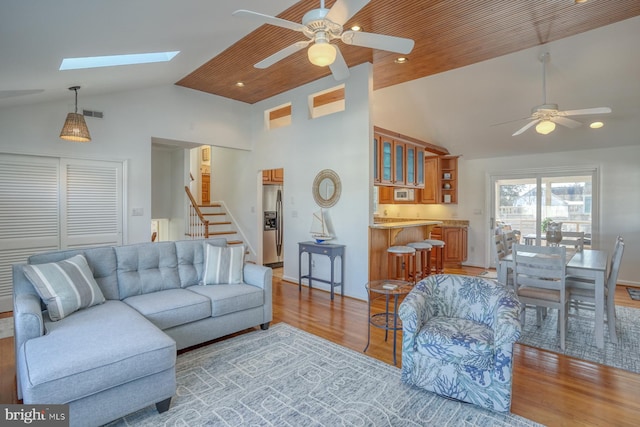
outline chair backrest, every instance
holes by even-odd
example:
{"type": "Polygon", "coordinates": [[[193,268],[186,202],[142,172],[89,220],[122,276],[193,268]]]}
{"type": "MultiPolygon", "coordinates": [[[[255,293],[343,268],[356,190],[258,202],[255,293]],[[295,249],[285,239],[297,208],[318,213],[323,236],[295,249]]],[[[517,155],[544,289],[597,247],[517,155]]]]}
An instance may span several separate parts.
{"type": "Polygon", "coordinates": [[[503,236],[502,234],[497,234],[493,236],[494,240],[494,254],[496,258],[496,261],[499,261],[507,255],[505,246],[503,236]]]}
{"type": "Polygon", "coordinates": [[[546,289],[559,290],[564,294],[565,288],[566,266],[566,248],[562,246],[555,247],[523,245],[515,244],[513,253],[514,265],[514,285],[516,290],[522,286],[542,288],[546,289]]]}
{"type": "Polygon", "coordinates": [[[559,245],[564,246],[574,247],[578,251],[582,251],[584,248],[585,232],[578,232],[562,231],[562,239],[559,245]]]}
{"type": "Polygon", "coordinates": [[[513,245],[518,243],[518,239],[515,231],[505,231],[504,234],[504,242],[506,254],[511,254],[513,250],[513,245]]]}
{"type": "Polygon", "coordinates": [[[624,240],[619,236],[617,237],[613,255],[611,259],[611,265],[609,271],[609,275],[607,279],[607,289],[614,290],[617,283],[618,274],[624,249],[624,240]]]}

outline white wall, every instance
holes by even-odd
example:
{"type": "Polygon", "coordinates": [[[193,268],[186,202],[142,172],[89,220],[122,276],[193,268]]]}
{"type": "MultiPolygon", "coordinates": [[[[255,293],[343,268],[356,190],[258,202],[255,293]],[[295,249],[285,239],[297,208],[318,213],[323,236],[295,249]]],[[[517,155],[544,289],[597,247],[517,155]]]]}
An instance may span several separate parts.
{"type": "Polygon", "coordinates": [[[104,119],[86,118],[93,139],[91,143],[81,144],[60,140],[58,136],[66,115],[70,108],[68,102],[57,102],[0,109],[0,152],[120,161],[128,159],[128,181],[126,201],[128,232],[123,238],[125,243],[149,241],[151,210],[151,139],[155,137],[181,141],[250,148],[250,131],[245,122],[251,108],[247,104],[171,85],[136,91],[117,93],[96,97],[79,97],[79,107],[104,112],[104,119]],[[131,216],[132,208],[143,208],[143,216],[131,216]]]}
{"type": "Polygon", "coordinates": [[[459,177],[460,183],[459,206],[460,216],[470,219],[469,246],[474,248],[473,252],[469,251],[468,265],[485,266],[487,257],[488,215],[488,201],[489,195],[485,178],[490,174],[510,171],[549,167],[554,168],[577,166],[597,166],[600,174],[599,196],[600,230],[596,243],[601,248],[611,252],[617,235],[623,236],[626,244],[619,277],[620,282],[640,284],[640,278],[640,205],[640,192],[637,187],[640,180],[640,147],[619,147],[599,150],[583,150],[560,153],[473,160],[461,162],[459,177]],[[473,215],[475,209],[482,209],[482,215],[473,215]]]}
{"type": "MultiPolygon", "coordinates": [[[[297,282],[298,272],[298,242],[309,241],[312,213],[319,210],[312,197],[312,183],[317,173],[324,169],[333,169],[340,177],[342,184],[342,195],[335,207],[329,209],[337,237],[334,243],[346,244],[345,295],[366,299],[365,284],[368,277],[368,234],[370,191],[370,133],[372,129],[369,112],[369,98],[371,91],[371,64],[365,64],[351,69],[351,77],[345,82],[346,111],[314,119],[309,118],[307,97],[311,94],[339,85],[331,76],[252,105],[250,123],[253,130],[253,151],[245,153],[239,151],[227,154],[226,169],[228,176],[224,190],[214,183],[214,198],[223,197],[227,203],[233,199],[233,211],[238,217],[241,227],[257,239],[251,243],[258,249],[262,233],[258,191],[261,181],[260,171],[264,169],[284,168],[284,214],[285,218],[284,243],[284,276],[297,282]],[[292,105],[292,125],[271,130],[264,129],[264,111],[290,101],[292,105]]],[[[329,274],[327,257],[317,257],[317,270],[314,274],[327,279],[329,274]]],[[[328,290],[328,286],[317,283],[313,286],[328,290]]],[[[215,173],[217,162],[215,158],[211,173],[215,173]]]]}

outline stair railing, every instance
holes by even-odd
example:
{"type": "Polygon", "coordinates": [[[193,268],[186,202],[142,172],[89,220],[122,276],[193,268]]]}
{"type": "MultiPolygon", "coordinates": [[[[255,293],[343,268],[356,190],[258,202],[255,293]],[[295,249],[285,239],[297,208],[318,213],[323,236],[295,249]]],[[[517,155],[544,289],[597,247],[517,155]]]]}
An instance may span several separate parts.
{"type": "Polygon", "coordinates": [[[188,228],[187,233],[192,239],[205,238],[209,238],[209,221],[204,216],[198,206],[198,204],[192,194],[188,186],[185,186],[185,190],[189,199],[188,228]]]}

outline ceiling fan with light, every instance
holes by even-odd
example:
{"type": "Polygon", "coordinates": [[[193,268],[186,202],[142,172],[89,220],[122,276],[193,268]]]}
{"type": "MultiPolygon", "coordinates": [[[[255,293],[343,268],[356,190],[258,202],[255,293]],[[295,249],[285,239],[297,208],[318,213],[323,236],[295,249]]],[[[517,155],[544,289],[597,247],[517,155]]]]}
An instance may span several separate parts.
{"type": "Polygon", "coordinates": [[[574,116],[611,113],[611,108],[607,107],[600,107],[574,110],[558,111],[558,104],[551,104],[547,103],[546,92],[546,64],[550,58],[549,52],[540,55],[540,60],[543,65],[543,104],[532,108],[532,115],[527,119],[532,120],[512,135],[516,137],[535,125],[536,132],[545,135],[555,130],[556,123],[569,128],[577,128],[583,124],[578,121],[566,117],[574,116]]]}
{"type": "Polygon", "coordinates": [[[310,45],[308,52],[308,58],[312,64],[320,66],[329,66],[333,75],[336,80],[345,80],[350,74],[346,63],[339,49],[335,44],[331,44],[331,40],[340,40],[346,44],[407,54],[413,49],[414,41],[410,39],[379,34],[356,31],[343,31],[343,25],[371,0],[337,0],[330,9],[326,9],[324,0],[320,0],[320,8],[311,10],[304,15],[301,23],[297,23],[283,19],[247,10],[236,10],[232,15],[253,19],[265,24],[274,25],[303,33],[309,40],[297,42],[275,53],[254,65],[257,68],[264,69],[310,45]]]}

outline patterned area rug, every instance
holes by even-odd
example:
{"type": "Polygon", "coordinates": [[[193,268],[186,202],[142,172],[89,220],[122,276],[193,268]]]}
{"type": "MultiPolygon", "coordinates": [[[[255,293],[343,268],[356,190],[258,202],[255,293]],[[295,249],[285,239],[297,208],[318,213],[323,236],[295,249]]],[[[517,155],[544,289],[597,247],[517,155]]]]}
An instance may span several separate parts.
{"type": "Polygon", "coordinates": [[[177,368],[178,391],[169,411],[158,415],[154,407],[144,409],[111,424],[116,425],[156,426],[160,425],[209,426],[404,426],[538,426],[535,422],[510,414],[498,414],[471,405],[445,399],[401,383],[399,369],[352,350],[340,346],[280,322],[266,331],[256,331],[182,354],[178,357],[177,368]]]}
{"type": "Polygon", "coordinates": [[[609,340],[608,329],[605,335],[605,349],[598,349],[595,343],[593,313],[585,310],[580,311],[580,315],[590,316],[590,319],[570,318],[566,338],[566,351],[561,351],[559,344],[559,335],[557,331],[557,310],[549,310],[547,318],[543,320],[541,327],[537,328],[535,309],[526,309],[526,318],[520,343],[566,355],[634,372],[640,374],[640,310],[632,308],[616,306],[617,321],[616,325],[618,344],[614,344],[609,340]]]}

